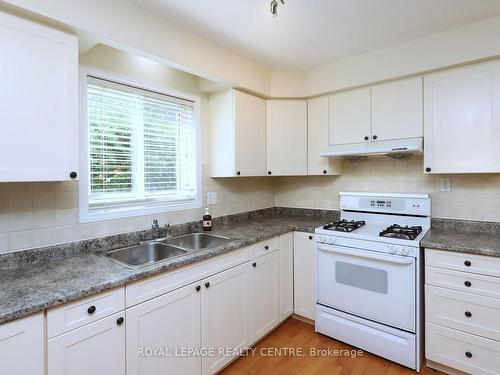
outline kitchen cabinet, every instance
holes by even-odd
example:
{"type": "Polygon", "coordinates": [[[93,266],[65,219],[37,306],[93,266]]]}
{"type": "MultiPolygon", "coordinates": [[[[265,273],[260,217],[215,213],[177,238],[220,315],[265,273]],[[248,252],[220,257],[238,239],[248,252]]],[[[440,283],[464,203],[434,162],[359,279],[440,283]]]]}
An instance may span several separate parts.
{"type": "Polygon", "coordinates": [[[297,175],[307,175],[307,101],[303,100],[268,100],[266,105],[267,145],[267,165],[268,175],[276,176],[297,175]]]}
{"type": "Polygon", "coordinates": [[[308,130],[308,159],[307,175],[336,175],[340,174],[341,162],[339,159],[329,158],[319,156],[328,150],[329,130],[329,99],[327,95],[320,97],[308,100],[307,108],[308,112],[308,118],[307,122],[308,130]]]}
{"type": "Polygon", "coordinates": [[[262,176],[266,174],[266,101],[260,98],[234,90],[227,90],[222,92],[211,95],[209,101],[210,124],[211,162],[211,177],[254,176],[262,176]]]}
{"type": "Polygon", "coordinates": [[[340,145],[353,143],[368,142],[371,138],[371,99],[370,88],[361,88],[342,92],[334,94],[329,97],[330,117],[330,145],[340,145]]]}
{"type": "Polygon", "coordinates": [[[47,349],[47,371],[49,375],[85,375],[92,374],[125,375],[125,327],[124,312],[120,312],[48,340],[47,349]]]}
{"type": "Polygon", "coordinates": [[[444,71],[426,75],[424,79],[424,135],[425,139],[424,152],[424,168],[426,173],[489,173],[500,172],[500,148],[497,141],[500,137],[500,61],[494,61],[444,71]]]}
{"type": "Polygon", "coordinates": [[[423,137],[423,110],[422,77],[413,77],[408,79],[404,79],[373,86],[371,90],[372,116],[372,129],[371,133],[372,140],[387,140],[419,137],[423,137]]]}
{"type": "Polygon", "coordinates": [[[182,356],[181,350],[188,348],[201,348],[201,282],[191,284],[130,308],[126,310],[127,326],[126,340],[127,352],[127,374],[132,375],[201,374],[201,357],[196,355],[182,356]],[[151,357],[138,355],[138,351],[142,348],[169,348],[168,356],[151,357]]]}
{"type": "Polygon", "coordinates": [[[61,181],[76,178],[78,159],[78,44],[77,37],[29,21],[0,12],[0,56],[2,76],[2,83],[0,87],[0,126],[2,135],[0,139],[0,182],[17,181],[61,181]]]}
{"type": "Polygon", "coordinates": [[[279,264],[279,253],[275,251],[271,253],[253,260],[250,265],[251,279],[251,285],[250,289],[252,298],[251,303],[251,342],[256,342],[278,324],[280,320],[280,292],[279,287],[280,283],[279,264]]]}
{"type": "Polygon", "coordinates": [[[45,367],[44,354],[45,347],[44,344],[44,313],[38,313],[38,314],[0,325],[0,366],[2,374],[43,375],[45,367]]]}
{"type": "Polygon", "coordinates": [[[216,373],[236,357],[234,351],[247,347],[250,343],[250,321],[251,317],[250,302],[250,269],[247,262],[203,280],[201,284],[202,290],[202,348],[213,348],[217,351],[214,356],[206,356],[202,358],[202,371],[203,375],[216,373]],[[231,353],[217,353],[219,348],[232,348],[231,353]]]}
{"type": "Polygon", "coordinates": [[[315,288],[316,270],[315,272],[316,247],[314,235],[310,233],[300,232],[294,232],[294,312],[298,315],[313,320],[315,319],[315,315],[316,295],[315,288]]]}
{"type": "Polygon", "coordinates": [[[279,270],[280,284],[280,320],[283,321],[289,316],[293,314],[293,233],[287,233],[279,237],[279,264],[280,272],[279,270]]]}

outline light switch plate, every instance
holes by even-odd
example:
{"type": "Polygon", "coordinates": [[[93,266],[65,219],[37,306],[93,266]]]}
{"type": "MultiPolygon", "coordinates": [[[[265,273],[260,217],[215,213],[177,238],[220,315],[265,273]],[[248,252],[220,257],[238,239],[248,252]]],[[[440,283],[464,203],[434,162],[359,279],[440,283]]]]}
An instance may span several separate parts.
{"type": "Polygon", "coordinates": [[[217,192],[208,192],[207,195],[207,204],[216,204],[217,202],[217,192]]]}
{"type": "Polygon", "coordinates": [[[440,187],[440,192],[450,192],[451,190],[451,179],[448,177],[442,177],[440,180],[439,189],[440,187]]]}

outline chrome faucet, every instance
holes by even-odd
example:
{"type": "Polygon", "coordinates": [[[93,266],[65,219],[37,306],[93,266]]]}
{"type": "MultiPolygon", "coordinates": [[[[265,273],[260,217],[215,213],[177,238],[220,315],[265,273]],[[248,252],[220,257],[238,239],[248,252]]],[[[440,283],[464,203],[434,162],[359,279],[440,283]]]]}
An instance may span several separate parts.
{"type": "Polygon", "coordinates": [[[158,239],[160,236],[160,231],[157,218],[153,220],[152,229],[153,235],[153,239],[158,239]]]}

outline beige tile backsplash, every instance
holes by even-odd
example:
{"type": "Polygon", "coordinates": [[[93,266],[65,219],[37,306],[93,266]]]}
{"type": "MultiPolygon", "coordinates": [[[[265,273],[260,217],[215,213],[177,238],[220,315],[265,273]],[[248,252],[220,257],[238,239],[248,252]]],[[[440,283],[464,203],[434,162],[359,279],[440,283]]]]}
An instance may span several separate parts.
{"type": "MultiPolygon", "coordinates": [[[[417,157],[406,161],[398,161],[385,158],[377,158],[361,163],[344,162],[344,175],[335,177],[327,176],[240,178],[213,179],[208,176],[208,166],[203,167],[203,195],[205,200],[206,192],[215,191],[218,195],[218,203],[211,208],[213,217],[275,206],[332,209],[339,209],[338,191],[412,192],[422,192],[431,193],[433,201],[433,217],[494,221],[500,221],[500,175],[450,175],[452,185],[451,192],[439,192],[439,180],[442,176],[426,175],[422,174],[422,158],[417,157]]],[[[78,223],[78,184],[74,182],[42,183],[0,183],[0,251],[10,251],[112,234],[149,228],[153,218],[159,218],[160,224],[182,222],[200,219],[204,208],[154,215],[150,215],[82,224],[78,223]]]]}

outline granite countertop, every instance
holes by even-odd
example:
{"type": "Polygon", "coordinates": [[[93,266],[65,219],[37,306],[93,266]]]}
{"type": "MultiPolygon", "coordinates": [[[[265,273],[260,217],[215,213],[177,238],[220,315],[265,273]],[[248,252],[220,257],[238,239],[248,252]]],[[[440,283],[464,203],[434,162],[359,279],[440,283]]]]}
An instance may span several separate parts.
{"type": "Polygon", "coordinates": [[[489,256],[500,257],[500,223],[495,223],[439,219],[433,221],[431,229],[421,241],[421,246],[426,248],[489,256]]]}
{"type": "Polygon", "coordinates": [[[332,216],[296,215],[291,216],[281,215],[271,215],[250,218],[240,222],[215,224],[213,233],[229,237],[233,240],[218,247],[191,252],[186,255],[138,269],[130,269],[102,257],[95,252],[78,253],[57,257],[44,262],[16,264],[7,268],[0,268],[0,324],[35,313],[45,309],[82,298],[150,276],[170,271],[177,268],[292,231],[314,232],[315,228],[332,220],[332,216]]]}

